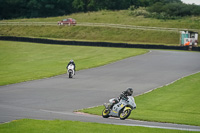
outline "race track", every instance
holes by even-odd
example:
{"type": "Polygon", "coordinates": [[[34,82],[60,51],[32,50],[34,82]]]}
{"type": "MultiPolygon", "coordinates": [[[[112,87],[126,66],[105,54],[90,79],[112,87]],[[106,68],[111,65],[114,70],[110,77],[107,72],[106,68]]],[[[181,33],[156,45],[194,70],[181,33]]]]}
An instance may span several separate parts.
{"type": "Polygon", "coordinates": [[[104,119],[100,116],[86,115],[73,113],[74,110],[101,105],[106,102],[111,98],[117,96],[128,87],[132,87],[134,90],[134,96],[141,94],[156,88],[170,83],[181,78],[200,71],[200,52],[164,51],[154,50],[146,54],[126,59],[100,67],[78,71],[73,79],[69,79],[66,74],[44,79],[3,86],[0,87],[0,122],[2,123],[17,119],[27,118],[40,119],[45,119],[49,120],[56,119],[71,120],[89,122],[94,122],[112,124],[136,126],[141,126],[162,128],[186,130],[196,131],[200,131],[200,126],[191,126],[174,124],[150,122],[131,120],[127,120],[123,121],[118,119],[108,118],[110,119],[104,119]]]}

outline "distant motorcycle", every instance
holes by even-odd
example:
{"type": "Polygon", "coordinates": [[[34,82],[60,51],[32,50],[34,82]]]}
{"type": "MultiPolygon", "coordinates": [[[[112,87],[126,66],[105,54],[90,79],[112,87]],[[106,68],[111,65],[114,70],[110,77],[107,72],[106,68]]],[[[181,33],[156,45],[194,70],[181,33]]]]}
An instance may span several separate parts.
{"type": "Polygon", "coordinates": [[[132,96],[128,96],[128,100],[124,99],[122,99],[118,102],[120,103],[115,104],[112,108],[113,109],[108,110],[107,108],[110,104],[111,103],[115,100],[115,98],[110,99],[109,101],[110,103],[105,103],[104,105],[105,107],[103,111],[102,112],[102,116],[103,118],[107,118],[111,116],[115,117],[119,117],[122,120],[126,120],[124,119],[128,118],[131,113],[132,110],[135,109],[136,109],[136,104],[134,98],[132,96]]]}
{"type": "Polygon", "coordinates": [[[73,78],[75,72],[74,69],[74,65],[72,64],[71,63],[68,67],[68,72],[69,78],[73,78]]]}

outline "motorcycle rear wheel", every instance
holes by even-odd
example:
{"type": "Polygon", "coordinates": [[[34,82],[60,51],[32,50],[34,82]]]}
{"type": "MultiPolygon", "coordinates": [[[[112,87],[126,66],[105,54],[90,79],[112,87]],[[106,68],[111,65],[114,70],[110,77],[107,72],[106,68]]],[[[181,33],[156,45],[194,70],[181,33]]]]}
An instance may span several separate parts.
{"type": "Polygon", "coordinates": [[[104,108],[104,110],[102,112],[102,117],[104,118],[108,118],[109,116],[110,111],[106,110],[106,108],[104,108]]]}
{"type": "Polygon", "coordinates": [[[128,118],[131,113],[131,110],[129,109],[121,112],[120,112],[119,116],[121,120],[126,120],[124,119],[128,118]]]}

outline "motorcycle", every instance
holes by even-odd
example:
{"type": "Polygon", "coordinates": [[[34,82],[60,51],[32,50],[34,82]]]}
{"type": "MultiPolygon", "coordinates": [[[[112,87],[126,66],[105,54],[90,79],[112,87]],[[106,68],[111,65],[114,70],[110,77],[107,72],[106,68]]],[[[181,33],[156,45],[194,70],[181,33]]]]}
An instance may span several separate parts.
{"type": "Polygon", "coordinates": [[[123,98],[109,110],[108,111],[108,106],[110,106],[113,101],[117,99],[113,98],[108,101],[110,102],[109,103],[105,103],[104,105],[105,107],[103,111],[102,112],[102,116],[103,118],[107,118],[111,116],[114,117],[118,117],[122,120],[124,120],[129,117],[129,114],[130,116],[132,110],[135,109],[136,109],[136,104],[134,98],[132,96],[128,96],[128,99],[125,99],[123,98]]]}
{"type": "Polygon", "coordinates": [[[74,65],[72,64],[71,63],[68,67],[68,72],[69,78],[73,78],[75,72],[74,69],[74,65]]]}

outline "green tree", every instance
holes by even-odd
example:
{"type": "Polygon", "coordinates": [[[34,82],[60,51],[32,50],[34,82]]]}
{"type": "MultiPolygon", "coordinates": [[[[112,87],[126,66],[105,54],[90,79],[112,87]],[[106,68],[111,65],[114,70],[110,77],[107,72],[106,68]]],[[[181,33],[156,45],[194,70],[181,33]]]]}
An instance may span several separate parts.
{"type": "Polygon", "coordinates": [[[156,3],[149,7],[148,10],[148,11],[153,12],[159,13],[164,12],[163,6],[164,7],[162,2],[156,2],[156,3]]]}
{"type": "Polygon", "coordinates": [[[75,7],[76,11],[81,12],[83,11],[86,12],[88,11],[88,5],[90,1],[91,0],[74,0],[72,5],[74,9],[75,7]]]}
{"type": "Polygon", "coordinates": [[[183,4],[177,3],[170,3],[168,4],[163,7],[166,13],[171,16],[186,16],[191,15],[191,13],[187,5],[182,3],[183,4]]]}
{"type": "Polygon", "coordinates": [[[41,17],[40,10],[42,7],[41,2],[38,0],[31,0],[27,3],[28,13],[31,14],[27,17],[41,17]]]}
{"type": "Polygon", "coordinates": [[[190,9],[192,15],[199,16],[200,14],[200,6],[198,5],[191,4],[193,5],[189,5],[190,9]]]}
{"type": "Polygon", "coordinates": [[[7,7],[8,9],[7,2],[4,0],[0,0],[0,19],[4,19],[8,18],[8,15],[5,13],[8,13],[7,10],[8,12],[7,7]]]}

